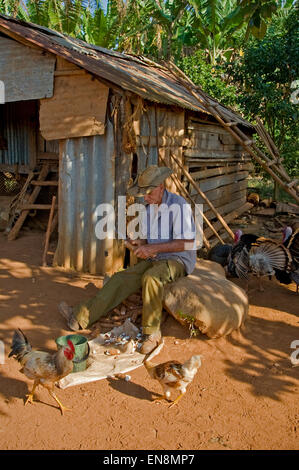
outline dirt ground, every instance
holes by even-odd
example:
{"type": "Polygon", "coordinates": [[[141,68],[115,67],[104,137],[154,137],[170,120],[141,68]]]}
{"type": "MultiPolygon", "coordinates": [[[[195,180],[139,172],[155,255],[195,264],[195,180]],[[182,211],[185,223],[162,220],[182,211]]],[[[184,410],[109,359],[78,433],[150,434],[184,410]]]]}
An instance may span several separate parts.
{"type": "Polygon", "coordinates": [[[14,329],[23,328],[33,346],[47,350],[56,350],[55,338],[68,332],[57,310],[57,304],[63,299],[72,304],[93,295],[101,285],[101,280],[75,277],[58,269],[41,267],[43,233],[22,232],[20,239],[9,243],[0,233],[0,338],[5,344],[5,363],[0,366],[0,449],[153,449],[157,450],[218,449],[299,449],[299,367],[292,367],[290,360],[292,340],[299,340],[299,297],[295,293],[295,287],[279,285],[275,280],[265,282],[265,293],[256,292],[254,280],[250,285],[250,317],[242,331],[217,340],[210,340],[204,337],[189,338],[189,332],[169,316],[163,325],[165,345],[157,359],[162,362],[172,359],[183,361],[195,354],[203,354],[202,366],[179,404],[169,409],[166,403],[152,403],[153,394],[161,393],[160,384],[149,377],[144,367],[132,371],[130,383],[120,379],[109,379],[56,391],[64,406],[73,409],[62,416],[53,399],[40,386],[37,392],[37,402],[24,407],[24,397],[32,383],[19,370],[20,366],[15,360],[7,357],[14,329]]]}

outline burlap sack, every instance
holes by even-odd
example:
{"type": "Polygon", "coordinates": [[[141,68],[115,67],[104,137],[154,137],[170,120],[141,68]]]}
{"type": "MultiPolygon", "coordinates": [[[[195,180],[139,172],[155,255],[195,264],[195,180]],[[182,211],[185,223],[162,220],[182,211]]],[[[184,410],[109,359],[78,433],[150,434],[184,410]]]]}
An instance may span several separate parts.
{"type": "Polygon", "coordinates": [[[181,324],[189,326],[194,321],[194,327],[211,338],[215,338],[227,335],[240,327],[246,318],[248,311],[248,299],[244,291],[232,282],[226,279],[224,269],[217,263],[210,261],[201,259],[197,263],[196,267],[192,274],[178,280],[173,283],[167,284],[164,288],[164,306],[168,312],[172,314],[181,324]]]}

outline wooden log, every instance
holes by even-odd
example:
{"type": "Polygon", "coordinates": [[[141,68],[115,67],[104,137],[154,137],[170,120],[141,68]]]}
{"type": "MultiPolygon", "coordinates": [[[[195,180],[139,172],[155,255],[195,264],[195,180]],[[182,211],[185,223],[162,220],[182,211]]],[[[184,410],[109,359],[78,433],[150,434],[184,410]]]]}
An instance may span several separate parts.
{"type": "Polygon", "coordinates": [[[182,170],[185,175],[189,181],[191,183],[198,193],[207,203],[219,220],[219,221],[224,228],[230,235],[234,240],[234,235],[230,228],[229,228],[227,224],[220,214],[217,211],[206,195],[202,191],[196,182],[194,181],[189,172],[188,173],[179,161],[172,152],[170,154],[171,156],[182,170]]]}
{"type": "Polygon", "coordinates": [[[286,203],[278,202],[276,205],[276,213],[284,213],[299,214],[299,206],[291,203],[286,203]]]}
{"type": "Polygon", "coordinates": [[[44,250],[43,255],[42,262],[42,266],[46,266],[47,264],[46,260],[49,244],[51,229],[54,213],[56,200],[56,196],[54,195],[52,199],[51,209],[50,212],[49,216],[47,229],[46,233],[44,250]]]}
{"type": "Polygon", "coordinates": [[[273,217],[275,214],[275,208],[262,208],[255,212],[255,215],[258,216],[269,216],[273,217]]]}
{"type": "MultiPolygon", "coordinates": [[[[8,240],[11,241],[17,238],[19,232],[26,218],[29,213],[29,210],[24,210],[19,217],[11,231],[9,232],[8,236],[8,240]]],[[[42,168],[40,173],[38,177],[38,181],[42,181],[45,180],[46,176],[47,176],[49,171],[49,167],[46,163],[42,168]]],[[[40,191],[41,187],[37,186],[38,187],[35,187],[32,193],[29,198],[29,204],[33,204],[37,197],[40,191]]]]}
{"type": "Polygon", "coordinates": [[[58,181],[36,181],[34,180],[30,183],[34,186],[58,186],[58,181]]]}

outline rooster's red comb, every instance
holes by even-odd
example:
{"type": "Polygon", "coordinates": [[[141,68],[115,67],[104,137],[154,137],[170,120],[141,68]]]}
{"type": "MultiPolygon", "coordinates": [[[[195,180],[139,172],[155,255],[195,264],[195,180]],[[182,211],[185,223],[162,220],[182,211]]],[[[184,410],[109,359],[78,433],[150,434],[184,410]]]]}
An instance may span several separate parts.
{"type": "Polygon", "coordinates": [[[70,348],[73,353],[75,352],[75,349],[73,344],[71,340],[67,340],[67,342],[70,348]]]}

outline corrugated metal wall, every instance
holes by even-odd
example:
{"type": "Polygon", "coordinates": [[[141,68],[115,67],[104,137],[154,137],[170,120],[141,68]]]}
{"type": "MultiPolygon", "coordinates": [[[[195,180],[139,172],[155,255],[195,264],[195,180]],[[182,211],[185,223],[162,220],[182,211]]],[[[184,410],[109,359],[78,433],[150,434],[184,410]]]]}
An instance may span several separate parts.
{"type": "Polygon", "coordinates": [[[35,167],[37,148],[37,128],[38,124],[37,105],[37,101],[28,101],[22,102],[8,103],[0,106],[0,133],[7,145],[7,149],[4,150],[0,150],[0,164],[7,165],[17,165],[30,166],[31,168],[35,167]]]}
{"type": "Polygon", "coordinates": [[[97,240],[95,233],[95,227],[98,220],[96,213],[97,206],[102,203],[109,203],[114,204],[115,186],[115,175],[113,127],[108,119],[105,135],[69,139],[61,141],[60,146],[59,206],[59,239],[55,259],[55,264],[80,271],[101,274],[110,273],[115,265],[113,246],[113,239],[97,240]]]}
{"type": "MultiPolygon", "coordinates": [[[[117,196],[125,195],[130,175],[132,156],[123,152],[117,129],[114,136],[113,131],[113,123],[107,118],[106,131],[104,135],[69,139],[60,141],[59,195],[59,239],[54,263],[69,269],[96,274],[114,273],[123,263],[124,251],[121,243],[111,239],[100,240],[96,239],[95,230],[96,224],[99,219],[96,214],[96,207],[102,203],[111,203],[116,208],[117,196]]],[[[184,127],[184,112],[175,112],[168,109],[151,106],[148,110],[148,116],[142,115],[139,124],[140,133],[137,132],[138,173],[147,165],[156,164],[158,160],[156,133],[158,128],[160,152],[170,164],[169,155],[170,150],[182,160],[182,143],[184,127]],[[148,148],[149,158],[145,159],[148,148]]]]}

